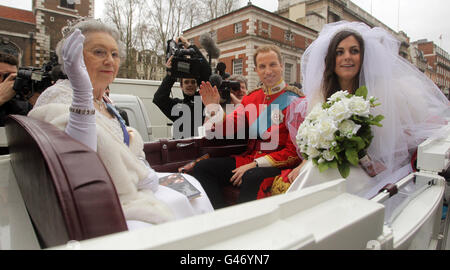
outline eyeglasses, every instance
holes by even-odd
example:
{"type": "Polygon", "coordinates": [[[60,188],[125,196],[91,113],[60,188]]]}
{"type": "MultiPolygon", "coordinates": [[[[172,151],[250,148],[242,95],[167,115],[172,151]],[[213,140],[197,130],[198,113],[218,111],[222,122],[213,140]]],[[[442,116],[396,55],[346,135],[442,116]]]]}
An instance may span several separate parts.
{"type": "Polygon", "coordinates": [[[106,59],[110,53],[114,61],[119,60],[120,60],[120,56],[118,51],[107,52],[109,51],[106,50],[101,48],[95,48],[91,50],[88,50],[91,54],[100,59],[106,59]]]}
{"type": "Polygon", "coordinates": [[[197,83],[195,79],[183,79],[182,82],[184,84],[196,84],[197,83]]]}

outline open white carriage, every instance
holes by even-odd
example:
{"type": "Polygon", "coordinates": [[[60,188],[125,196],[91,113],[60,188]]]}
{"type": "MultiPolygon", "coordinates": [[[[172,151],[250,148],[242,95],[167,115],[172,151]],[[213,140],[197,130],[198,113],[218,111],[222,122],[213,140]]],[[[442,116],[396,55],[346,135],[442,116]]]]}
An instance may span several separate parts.
{"type": "MultiPolygon", "coordinates": [[[[350,194],[347,190],[348,181],[338,177],[300,190],[239,205],[232,205],[236,190],[224,190],[231,206],[214,212],[137,230],[128,231],[118,198],[111,180],[97,154],[50,125],[24,116],[12,116],[5,127],[10,153],[0,157],[0,249],[226,249],[450,249],[448,237],[449,217],[442,219],[444,201],[449,202],[449,169],[450,137],[426,141],[419,146],[417,167],[421,170],[393,184],[371,199],[366,199],[350,194]],[[414,184],[414,189],[404,188],[414,184]]],[[[158,171],[173,171],[207,152],[216,157],[242,152],[246,142],[212,141],[197,138],[186,140],[160,140],[146,143],[144,151],[150,164],[158,171]]]]}

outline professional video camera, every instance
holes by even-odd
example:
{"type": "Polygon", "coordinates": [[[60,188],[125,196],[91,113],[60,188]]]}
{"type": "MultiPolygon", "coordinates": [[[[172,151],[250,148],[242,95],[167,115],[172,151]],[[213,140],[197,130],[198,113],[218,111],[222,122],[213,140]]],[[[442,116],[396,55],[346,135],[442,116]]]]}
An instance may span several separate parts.
{"type": "Polygon", "coordinates": [[[237,91],[240,89],[240,82],[227,80],[230,76],[230,74],[226,72],[225,73],[226,68],[226,64],[222,62],[219,62],[216,67],[216,71],[215,74],[211,75],[210,79],[209,80],[213,86],[217,86],[221,99],[226,101],[229,100],[230,96],[230,90],[237,91]]]}
{"type": "Polygon", "coordinates": [[[206,59],[202,54],[197,48],[193,46],[186,49],[181,42],[177,44],[174,40],[170,40],[167,44],[166,61],[173,55],[171,67],[168,71],[172,77],[179,78],[196,78],[199,82],[208,80],[211,74],[211,70],[210,65],[206,59]]]}
{"type": "Polygon", "coordinates": [[[65,75],[61,74],[55,74],[55,69],[58,65],[58,60],[57,55],[53,54],[50,61],[44,64],[41,68],[33,67],[19,67],[15,80],[13,88],[21,97],[26,99],[30,97],[35,93],[42,93],[46,89],[52,85],[59,78],[65,78],[65,75]]]}

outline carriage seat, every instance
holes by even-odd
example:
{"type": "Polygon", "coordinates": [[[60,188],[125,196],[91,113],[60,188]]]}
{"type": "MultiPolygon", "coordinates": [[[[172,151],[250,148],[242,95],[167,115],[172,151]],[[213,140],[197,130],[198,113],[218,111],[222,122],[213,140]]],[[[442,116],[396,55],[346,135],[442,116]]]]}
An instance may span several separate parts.
{"type": "MultiPolygon", "coordinates": [[[[144,143],[144,151],[147,160],[153,169],[158,172],[178,172],[179,168],[208,153],[210,157],[226,157],[243,153],[247,147],[247,141],[240,139],[241,140],[217,139],[211,140],[204,138],[194,138],[173,140],[161,139],[151,142],[144,143]]],[[[236,204],[239,195],[240,189],[230,185],[224,187],[222,191],[224,196],[225,203],[228,205],[232,205],[236,204]]],[[[190,175],[193,171],[186,171],[190,175]]]]}
{"type": "Polygon", "coordinates": [[[10,153],[11,165],[14,174],[41,248],[45,248],[65,244],[71,240],[83,240],[127,230],[126,222],[113,182],[97,154],[86,146],[68,136],[65,132],[48,123],[25,116],[11,115],[6,122],[6,134],[10,153]]]}

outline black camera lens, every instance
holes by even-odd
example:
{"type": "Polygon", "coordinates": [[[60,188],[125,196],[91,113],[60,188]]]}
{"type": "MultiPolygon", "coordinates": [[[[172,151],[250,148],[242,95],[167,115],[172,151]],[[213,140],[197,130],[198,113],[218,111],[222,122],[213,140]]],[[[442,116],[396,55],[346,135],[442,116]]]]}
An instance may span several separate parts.
{"type": "Polygon", "coordinates": [[[31,79],[32,74],[32,70],[24,69],[19,69],[18,74],[17,72],[17,77],[20,78],[27,79],[31,79]]]}

